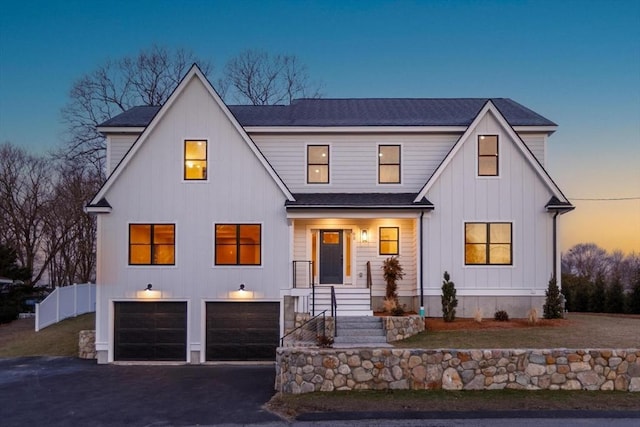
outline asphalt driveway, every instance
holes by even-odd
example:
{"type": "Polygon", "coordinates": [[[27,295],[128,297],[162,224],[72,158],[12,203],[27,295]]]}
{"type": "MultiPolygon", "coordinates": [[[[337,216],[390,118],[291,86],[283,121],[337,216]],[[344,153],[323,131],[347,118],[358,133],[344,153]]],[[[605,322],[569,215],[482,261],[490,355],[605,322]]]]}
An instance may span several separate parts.
{"type": "Polygon", "coordinates": [[[278,417],[260,408],[274,395],[275,368],[271,365],[249,366],[223,365],[147,366],[97,365],[95,361],[66,358],[31,358],[0,359],[0,424],[5,427],[31,425],[64,426],[167,426],[265,423],[280,421],[278,417]]]}

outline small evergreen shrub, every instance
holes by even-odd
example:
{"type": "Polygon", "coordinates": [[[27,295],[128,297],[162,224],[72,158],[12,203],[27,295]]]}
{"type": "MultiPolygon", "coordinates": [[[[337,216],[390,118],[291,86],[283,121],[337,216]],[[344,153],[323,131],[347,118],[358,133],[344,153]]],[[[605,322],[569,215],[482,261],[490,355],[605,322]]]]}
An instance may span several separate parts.
{"type": "Polygon", "coordinates": [[[498,310],[500,311],[496,311],[494,315],[494,320],[499,321],[509,321],[509,317],[507,312],[503,310],[498,310]]]}
{"type": "Polygon", "coordinates": [[[559,288],[555,277],[552,277],[549,282],[548,288],[545,293],[546,295],[546,301],[543,307],[543,315],[545,319],[554,319],[563,318],[563,308],[562,295],[559,288]]]}
{"type": "Polygon", "coordinates": [[[445,271],[443,276],[444,280],[443,280],[441,301],[442,305],[443,319],[446,322],[454,322],[456,313],[455,307],[456,308],[458,304],[458,300],[456,298],[456,293],[455,284],[450,281],[450,277],[447,271],[445,271]]]}

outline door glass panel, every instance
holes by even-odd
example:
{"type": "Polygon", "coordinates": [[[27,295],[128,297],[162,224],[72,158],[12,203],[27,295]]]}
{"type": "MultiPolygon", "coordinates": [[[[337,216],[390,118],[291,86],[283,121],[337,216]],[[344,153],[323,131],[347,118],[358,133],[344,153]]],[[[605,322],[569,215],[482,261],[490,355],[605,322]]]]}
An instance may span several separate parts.
{"type": "Polygon", "coordinates": [[[323,232],[322,235],[323,235],[323,239],[322,243],[325,244],[339,244],[339,232],[323,232]]]}

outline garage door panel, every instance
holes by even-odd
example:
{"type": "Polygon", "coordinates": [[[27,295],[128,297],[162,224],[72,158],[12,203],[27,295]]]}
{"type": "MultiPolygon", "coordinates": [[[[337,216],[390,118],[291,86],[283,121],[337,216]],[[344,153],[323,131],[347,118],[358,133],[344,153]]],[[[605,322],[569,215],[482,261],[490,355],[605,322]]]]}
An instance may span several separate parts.
{"type": "Polygon", "coordinates": [[[207,303],[206,318],[206,360],[273,360],[275,356],[275,350],[278,344],[279,336],[279,302],[239,302],[235,303],[207,303]]]}
{"type": "Polygon", "coordinates": [[[186,351],[187,307],[185,302],[115,302],[114,307],[115,316],[114,333],[114,360],[142,361],[152,360],[163,361],[186,361],[186,351]]]}

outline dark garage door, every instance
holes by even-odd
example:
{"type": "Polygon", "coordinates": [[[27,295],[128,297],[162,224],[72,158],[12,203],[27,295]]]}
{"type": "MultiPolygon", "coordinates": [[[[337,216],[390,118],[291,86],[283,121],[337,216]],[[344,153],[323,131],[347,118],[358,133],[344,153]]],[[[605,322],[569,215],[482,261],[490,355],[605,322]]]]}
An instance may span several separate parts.
{"type": "Polygon", "coordinates": [[[244,361],[273,361],[275,357],[275,350],[278,344],[279,336],[279,302],[242,302],[224,303],[212,302],[206,304],[206,361],[223,361],[227,360],[244,361]]]}
{"type": "Polygon", "coordinates": [[[114,340],[114,360],[125,361],[186,361],[187,302],[116,302],[114,307],[115,311],[114,340]]]}

